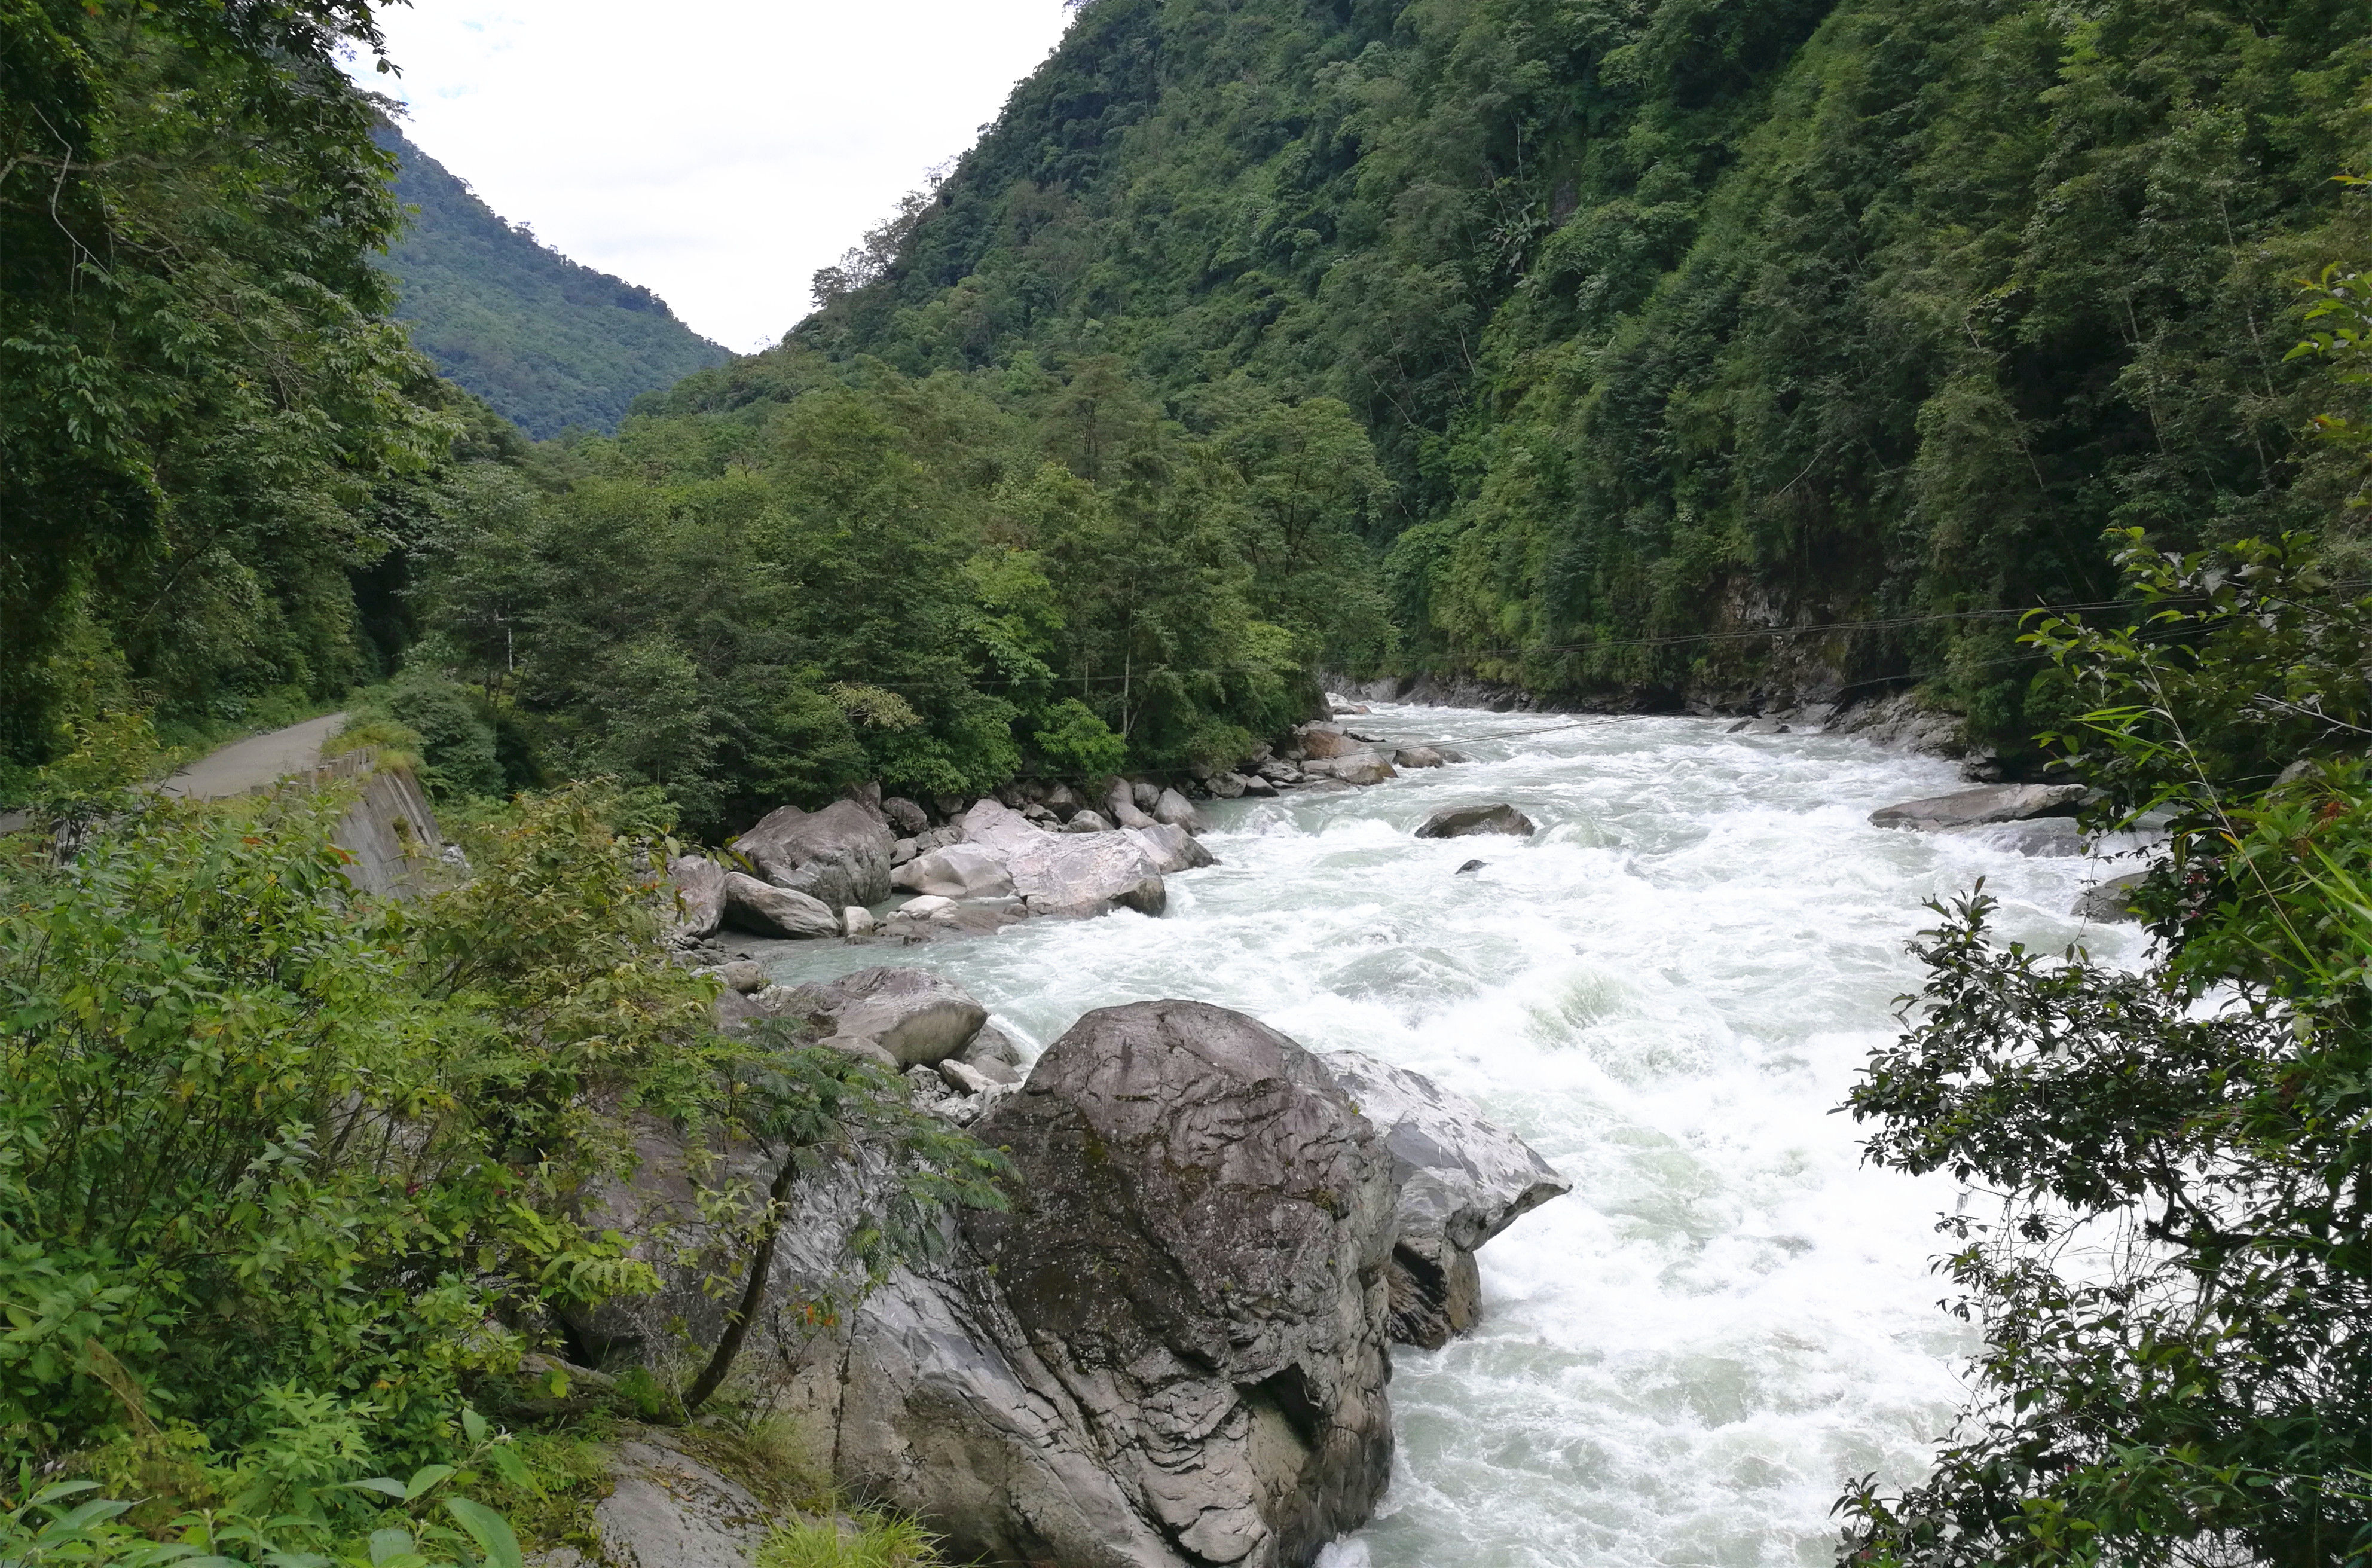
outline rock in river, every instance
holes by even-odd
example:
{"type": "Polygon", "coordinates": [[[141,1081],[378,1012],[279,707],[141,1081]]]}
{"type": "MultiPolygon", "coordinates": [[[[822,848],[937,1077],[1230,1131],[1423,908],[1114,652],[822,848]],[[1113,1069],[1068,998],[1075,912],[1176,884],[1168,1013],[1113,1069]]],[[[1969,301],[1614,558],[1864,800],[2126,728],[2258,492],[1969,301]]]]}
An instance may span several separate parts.
{"type": "Polygon", "coordinates": [[[1934,830],[2023,820],[2041,817],[2076,817],[2087,791],[2079,784],[2028,784],[1990,785],[1941,796],[1900,803],[1872,813],[1871,823],[1883,828],[1934,830]]]}
{"type": "Polygon", "coordinates": [[[2131,906],[2131,900],[2147,877],[2147,872],[2135,872],[2102,881],[2087,888],[2077,899],[2070,912],[2075,917],[2104,923],[2138,922],[2140,917],[2131,906]]]}
{"type": "Polygon", "coordinates": [[[1414,831],[1416,837],[1432,839],[1458,837],[1487,832],[1528,836],[1535,830],[1535,824],[1510,805],[1495,804],[1446,808],[1435,813],[1414,831]]]}
{"type": "Polygon", "coordinates": [[[1425,1077],[1352,1051],[1340,1051],[1320,1059],[1361,1112],[1381,1131],[1400,1179],[1397,1232],[1389,1279],[1393,1338],[1433,1350],[1472,1327],[1480,1304],[1480,1282],[1474,1252],[1525,1213],[1570,1190],[1570,1184],[1521,1140],[1488,1122],[1476,1107],[1425,1077]]]}

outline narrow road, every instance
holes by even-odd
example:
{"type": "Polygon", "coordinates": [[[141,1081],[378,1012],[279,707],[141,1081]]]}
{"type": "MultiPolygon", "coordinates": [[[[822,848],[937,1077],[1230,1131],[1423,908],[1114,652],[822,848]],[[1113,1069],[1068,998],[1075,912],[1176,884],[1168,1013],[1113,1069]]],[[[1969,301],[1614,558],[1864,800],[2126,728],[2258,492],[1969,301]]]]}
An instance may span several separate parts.
{"type": "Polygon", "coordinates": [[[210,799],[237,796],[282,777],[320,765],[323,745],[338,729],[346,715],[339,712],[227,745],[191,764],[158,786],[163,794],[187,798],[210,799]]]}

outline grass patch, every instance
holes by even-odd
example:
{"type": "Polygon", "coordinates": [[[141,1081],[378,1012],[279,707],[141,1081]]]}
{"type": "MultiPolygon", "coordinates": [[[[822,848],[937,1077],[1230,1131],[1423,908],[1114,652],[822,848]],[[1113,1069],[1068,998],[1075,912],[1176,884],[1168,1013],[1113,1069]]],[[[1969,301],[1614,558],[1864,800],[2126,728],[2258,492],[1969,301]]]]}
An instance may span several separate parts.
{"type": "Polygon", "coordinates": [[[936,1549],[939,1539],[910,1518],[866,1513],[846,1521],[801,1521],[777,1529],[760,1549],[756,1558],[757,1568],[935,1568],[946,1562],[936,1549]]]}

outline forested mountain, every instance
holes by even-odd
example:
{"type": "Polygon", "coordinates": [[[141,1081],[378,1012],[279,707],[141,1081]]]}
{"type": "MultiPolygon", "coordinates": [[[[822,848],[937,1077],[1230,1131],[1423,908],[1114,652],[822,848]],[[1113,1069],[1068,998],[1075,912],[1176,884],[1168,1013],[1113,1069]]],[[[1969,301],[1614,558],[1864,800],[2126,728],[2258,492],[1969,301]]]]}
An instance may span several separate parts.
{"type": "Polygon", "coordinates": [[[575,262],[500,217],[471,190],[390,125],[380,128],[378,140],[396,157],[395,196],[415,212],[386,258],[401,291],[395,314],[442,373],[533,436],[548,439],[570,428],[612,432],[635,397],[727,358],[726,351],[685,327],[653,291],[575,262]]]}
{"type": "Polygon", "coordinates": [[[824,308],[782,349],[692,379],[666,400],[672,411],[744,407],[839,368],[877,362],[913,377],[952,371],[997,397],[1108,362],[1190,431],[1247,383],[1285,398],[1338,397],[1372,435],[1389,488],[1359,526],[1381,561],[1401,639],[1388,662],[1479,673],[1563,696],[1729,700],[1918,676],[1996,739],[2033,727],[2014,620],[1982,612],[2113,597],[2103,528],[2142,525],[2180,544],[2320,520],[2335,499],[2299,438],[2328,389],[2284,353],[2296,337],[2296,274],[2362,254],[2363,233],[2337,176],[2362,154],[2372,7],[2362,0],[2104,0],[2071,6],[2024,0],[1349,0],[1095,1],[954,172],[818,281],[824,308]],[[1885,622],[1785,639],[1756,628],[1885,622]]]}

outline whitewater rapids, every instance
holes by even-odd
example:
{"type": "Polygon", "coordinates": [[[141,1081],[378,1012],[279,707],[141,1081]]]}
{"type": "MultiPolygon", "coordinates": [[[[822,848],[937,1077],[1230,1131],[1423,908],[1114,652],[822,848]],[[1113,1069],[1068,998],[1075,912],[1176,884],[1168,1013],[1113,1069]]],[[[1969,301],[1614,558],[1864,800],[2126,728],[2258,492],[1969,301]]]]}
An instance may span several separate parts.
{"type": "Polygon", "coordinates": [[[1984,880],[2002,903],[1999,931],[2051,950],[2079,941],[2105,959],[2138,957],[2135,927],[2087,925],[2066,912],[2087,880],[2131,867],[2019,854],[1985,838],[1874,830],[1876,807],[1963,787],[1949,762],[1889,753],[1844,737],[1728,735],[1724,722],[1676,717],[1567,717],[1389,705],[1348,726],[1405,744],[1441,742],[1474,760],[1351,793],[1206,805],[1218,866],[1170,877],[1168,915],[1029,923],[986,937],[903,950],[806,944],[768,952],[773,977],[795,982],[884,961],[922,964],[964,985],[1031,1054],[1089,1008],[1162,996],[1203,999],[1254,1014],[1317,1051],[1350,1046],[1430,1074],[1525,1137],[1575,1185],[1482,1250],[1483,1318],[1473,1335],[1434,1353],[1398,1348],[1392,1395],[1401,1448],[1390,1492],[1370,1527],[1328,1551],[1321,1568],[1638,1568],[1644,1564],[1794,1565],[1833,1562],[1834,1501],[1845,1478],[1873,1471],[1898,1484],[1919,1474],[1955,1407],[1968,1330],[1939,1309],[1933,1222],[1957,1191],[1864,1167],[1852,1119],[1834,1113],[1869,1051],[1894,1036],[1893,1002],[1921,980],[1903,943],[1932,918],[1921,903],[1984,880]],[[1541,828],[1529,843],[1496,836],[1419,842],[1411,830],[1441,806],[1510,801],[1541,828]]]}

